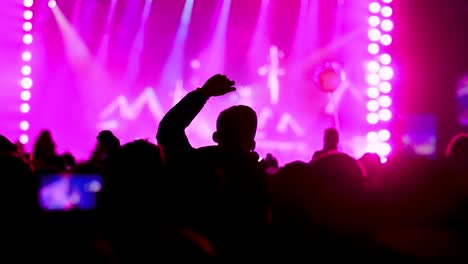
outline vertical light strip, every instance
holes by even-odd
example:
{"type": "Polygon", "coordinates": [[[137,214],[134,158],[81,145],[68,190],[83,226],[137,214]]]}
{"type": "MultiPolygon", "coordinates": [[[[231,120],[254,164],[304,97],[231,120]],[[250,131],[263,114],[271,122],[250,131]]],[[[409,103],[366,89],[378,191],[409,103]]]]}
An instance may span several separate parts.
{"type": "Polygon", "coordinates": [[[367,48],[370,58],[366,65],[367,74],[366,79],[368,85],[367,94],[369,99],[367,103],[367,107],[368,113],[366,118],[368,123],[373,127],[367,134],[367,141],[368,143],[367,152],[376,153],[381,157],[382,162],[386,162],[388,156],[393,149],[389,143],[391,136],[389,128],[389,122],[392,118],[392,80],[394,75],[394,71],[392,67],[392,57],[388,52],[388,48],[392,42],[392,32],[394,25],[392,17],[393,13],[393,9],[390,5],[393,0],[383,0],[377,1],[373,0],[368,7],[369,11],[368,24],[369,25],[368,34],[369,43],[367,48]]]}
{"type": "Polygon", "coordinates": [[[30,128],[30,124],[28,116],[31,107],[29,102],[31,98],[31,89],[33,85],[31,61],[32,61],[31,45],[33,42],[33,25],[32,21],[34,13],[33,14],[32,8],[34,4],[34,0],[24,0],[23,3],[24,7],[23,12],[23,18],[22,31],[23,29],[22,41],[25,48],[21,55],[22,63],[20,71],[21,75],[20,85],[22,89],[20,96],[21,102],[20,107],[20,111],[23,115],[20,121],[19,126],[22,132],[19,138],[20,143],[25,144],[29,143],[29,137],[28,132],[30,128]]]}

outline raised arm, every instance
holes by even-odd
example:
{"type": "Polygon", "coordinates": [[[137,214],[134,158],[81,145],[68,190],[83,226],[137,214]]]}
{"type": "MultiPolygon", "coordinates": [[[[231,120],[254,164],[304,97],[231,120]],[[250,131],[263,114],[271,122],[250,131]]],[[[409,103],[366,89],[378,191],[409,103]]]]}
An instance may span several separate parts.
{"type": "Polygon", "coordinates": [[[184,153],[191,150],[192,148],[185,133],[185,130],[202,109],[208,98],[200,90],[202,89],[196,89],[188,94],[168,112],[160,122],[156,138],[159,144],[164,148],[165,152],[169,152],[184,153]]]}
{"type": "Polygon", "coordinates": [[[189,93],[166,114],[160,122],[156,138],[157,138],[159,144],[163,147],[166,157],[169,158],[174,155],[182,155],[192,150],[192,148],[186,135],[185,130],[202,109],[205,104],[210,97],[223,95],[230,92],[235,91],[234,82],[228,79],[226,76],[218,74],[212,77],[201,87],[189,93]]]}

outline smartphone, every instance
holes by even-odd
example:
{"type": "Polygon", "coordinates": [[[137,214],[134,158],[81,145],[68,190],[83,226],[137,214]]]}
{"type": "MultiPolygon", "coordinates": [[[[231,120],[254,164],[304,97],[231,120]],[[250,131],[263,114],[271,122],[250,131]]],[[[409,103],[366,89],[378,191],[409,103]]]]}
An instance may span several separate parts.
{"type": "Polygon", "coordinates": [[[75,210],[84,211],[93,210],[96,206],[98,193],[101,192],[103,183],[101,176],[96,174],[75,174],[63,173],[61,174],[41,175],[40,178],[39,199],[40,207],[47,211],[70,211],[75,210]]]}
{"type": "Polygon", "coordinates": [[[437,138],[436,116],[428,114],[419,114],[417,115],[411,115],[405,118],[402,139],[403,146],[407,149],[412,151],[414,154],[431,158],[436,158],[437,138]]]}

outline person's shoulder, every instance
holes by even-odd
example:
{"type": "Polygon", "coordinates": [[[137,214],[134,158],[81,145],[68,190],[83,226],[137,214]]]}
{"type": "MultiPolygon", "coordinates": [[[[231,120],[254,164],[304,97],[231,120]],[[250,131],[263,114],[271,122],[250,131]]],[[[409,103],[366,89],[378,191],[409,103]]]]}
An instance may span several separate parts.
{"type": "Polygon", "coordinates": [[[218,146],[212,145],[210,146],[205,146],[198,148],[194,149],[191,153],[191,155],[193,155],[199,158],[202,158],[200,157],[211,159],[209,158],[219,157],[223,155],[222,151],[218,146]]]}

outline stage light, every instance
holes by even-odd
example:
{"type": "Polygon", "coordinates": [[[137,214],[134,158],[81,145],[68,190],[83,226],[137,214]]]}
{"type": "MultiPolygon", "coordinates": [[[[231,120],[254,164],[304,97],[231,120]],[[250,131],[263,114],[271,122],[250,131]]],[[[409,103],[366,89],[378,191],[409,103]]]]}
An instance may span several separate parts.
{"type": "Polygon", "coordinates": [[[22,53],[22,60],[26,62],[29,62],[31,60],[32,56],[32,54],[28,51],[26,51],[22,53]]]}
{"type": "Polygon", "coordinates": [[[25,12],[24,10],[23,17],[25,20],[31,20],[33,17],[33,12],[30,10],[26,10],[25,12]]]}
{"type": "Polygon", "coordinates": [[[200,61],[195,59],[191,61],[190,64],[191,68],[194,69],[199,69],[201,65],[200,61]]]}
{"type": "Polygon", "coordinates": [[[375,100],[369,100],[367,104],[367,108],[369,112],[376,112],[379,108],[380,107],[379,102],[378,102],[375,100]]]}
{"type": "Polygon", "coordinates": [[[391,63],[392,59],[390,55],[385,53],[383,54],[381,54],[379,58],[381,64],[382,63],[384,65],[389,65],[391,63]]]}
{"type": "Polygon", "coordinates": [[[28,113],[30,110],[30,105],[27,103],[23,103],[20,105],[20,109],[21,113],[28,113]]]}
{"type": "Polygon", "coordinates": [[[378,144],[376,153],[380,156],[383,157],[388,156],[392,150],[390,145],[387,143],[380,143],[382,144],[378,144]]]}
{"type": "Polygon", "coordinates": [[[25,90],[21,92],[20,96],[23,101],[29,101],[31,98],[31,92],[27,90],[25,90]]]}
{"type": "Polygon", "coordinates": [[[379,141],[379,137],[377,133],[373,131],[367,133],[366,139],[368,143],[377,143],[379,141]]]}
{"type": "Polygon", "coordinates": [[[388,82],[381,82],[379,85],[379,89],[381,93],[387,94],[391,92],[392,88],[391,84],[388,82]]]}
{"type": "Polygon", "coordinates": [[[382,21],[380,25],[383,31],[388,31],[386,32],[393,30],[393,28],[394,26],[392,21],[388,19],[386,19],[382,21]]]}
{"type": "Polygon", "coordinates": [[[24,76],[27,76],[31,74],[32,70],[30,66],[28,65],[24,65],[23,67],[22,65],[21,72],[24,76]]]}
{"type": "Polygon", "coordinates": [[[378,117],[380,120],[385,122],[391,120],[392,116],[392,112],[388,109],[383,109],[379,111],[378,116],[378,117]]]}
{"type": "MultiPolygon", "coordinates": [[[[24,63],[21,67],[21,73],[23,77],[21,78],[20,85],[23,89],[20,94],[20,97],[22,101],[20,105],[20,113],[26,114],[30,112],[31,108],[30,104],[28,102],[31,98],[31,93],[29,90],[33,85],[33,81],[30,76],[32,73],[32,68],[29,64],[32,58],[32,55],[30,51],[25,51],[21,54],[21,58],[24,63]]],[[[22,39],[23,45],[28,45],[32,44],[33,40],[33,36],[30,32],[32,31],[33,27],[32,21],[33,13],[30,9],[34,4],[34,0],[22,0],[25,8],[23,15],[24,20],[22,28],[27,33],[23,35],[22,39]]],[[[23,119],[19,124],[20,129],[23,131],[19,138],[20,143],[25,144],[29,143],[29,137],[27,133],[30,127],[29,121],[23,119]]]]}
{"type": "Polygon", "coordinates": [[[371,85],[375,85],[379,84],[380,80],[380,78],[378,74],[374,73],[369,73],[371,74],[368,74],[366,79],[367,83],[371,85]]]}
{"type": "Polygon", "coordinates": [[[32,43],[33,42],[33,38],[31,34],[27,33],[29,34],[25,34],[23,37],[23,43],[28,45],[32,43]]]}
{"type": "Polygon", "coordinates": [[[386,34],[382,35],[382,36],[380,40],[381,44],[385,46],[389,46],[392,42],[392,37],[390,36],[391,35],[386,34]]]}
{"type": "Polygon", "coordinates": [[[368,72],[373,73],[377,73],[380,69],[380,64],[378,62],[374,61],[370,61],[367,65],[367,68],[368,72]]]}
{"type": "Polygon", "coordinates": [[[369,124],[377,124],[379,120],[379,115],[376,113],[368,113],[366,119],[369,124]]]}
{"type": "Polygon", "coordinates": [[[380,97],[379,96],[378,101],[380,106],[384,108],[387,108],[391,106],[392,104],[392,100],[389,96],[385,95],[380,97]]]}
{"type": "Polygon", "coordinates": [[[369,25],[372,27],[376,27],[380,25],[380,21],[381,21],[379,17],[374,15],[375,16],[370,16],[368,20],[369,25]]]}
{"type": "Polygon", "coordinates": [[[20,83],[22,88],[26,89],[30,89],[33,86],[33,82],[31,78],[29,77],[26,77],[22,78],[20,83]]]}
{"type": "Polygon", "coordinates": [[[368,45],[368,51],[369,53],[374,55],[378,53],[380,49],[378,44],[374,43],[372,43],[368,45]]]}
{"type": "Polygon", "coordinates": [[[25,0],[23,1],[24,7],[29,8],[33,6],[34,2],[33,0],[25,0]]]}
{"type": "Polygon", "coordinates": [[[385,66],[381,68],[379,72],[379,75],[382,80],[387,81],[392,79],[394,75],[394,72],[392,68],[388,66],[385,66]]]}
{"type": "Polygon", "coordinates": [[[21,121],[20,124],[20,129],[24,131],[30,130],[29,129],[30,126],[28,121],[21,121]]]}
{"type": "Polygon", "coordinates": [[[376,28],[373,28],[369,30],[368,35],[369,40],[374,41],[374,42],[379,41],[382,35],[380,30],[376,28]]]}
{"type": "Polygon", "coordinates": [[[386,162],[389,155],[392,149],[390,144],[386,142],[390,140],[390,132],[382,122],[386,122],[392,120],[392,112],[389,108],[392,104],[392,99],[390,93],[393,85],[389,82],[394,76],[393,68],[389,66],[392,62],[392,57],[387,53],[383,53],[392,42],[392,37],[389,32],[395,27],[391,18],[393,11],[392,7],[385,5],[391,2],[390,0],[381,0],[381,3],[373,1],[369,5],[369,13],[368,22],[369,26],[368,37],[370,41],[368,45],[368,52],[370,56],[370,61],[367,65],[367,72],[366,81],[372,86],[367,90],[367,94],[370,99],[367,103],[367,107],[368,113],[366,117],[367,122],[373,126],[372,130],[380,129],[378,133],[373,132],[369,132],[367,139],[368,143],[368,151],[379,155],[382,162],[386,162]],[[380,28],[386,34],[381,33],[380,28]]]}
{"type": "Polygon", "coordinates": [[[374,87],[370,87],[367,89],[367,93],[368,97],[374,99],[378,97],[380,93],[378,88],[374,87]]]}
{"type": "Polygon", "coordinates": [[[54,0],[49,0],[48,3],[49,8],[51,8],[51,9],[56,7],[57,5],[56,1],[54,0]]]}
{"type": "Polygon", "coordinates": [[[372,13],[376,14],[380,12],[381,6],[378,2],[373,2],[369,4],[369,11],[372,13]]]}
{"type": "Polygon", "coordinates": [[[29,142],[29,138],[28,135],[24,134],[22,134],[19,139],[20,143],[25,144],[27,144],[29,142]]]}
{"type": "Polygon", "coordinates": [[[389,6],[384,6],[383,8],[382,6],[381,13],[383,17],[391,17],[393,13],[393,9],[389,6]]]}
{"type": "Polygon", "coordinates": [[[27,21],[23,23],[23,30],[27,32],[31,31],[32,29],[32,23],[29,21],[27,21]]]}
{"type": "Polygon", "coordinates": [[[389,140],[391,136],[390,132],[386,129],[383,129],[378,132],[378,139],[383,142],[385,142],[389,140]]]}

